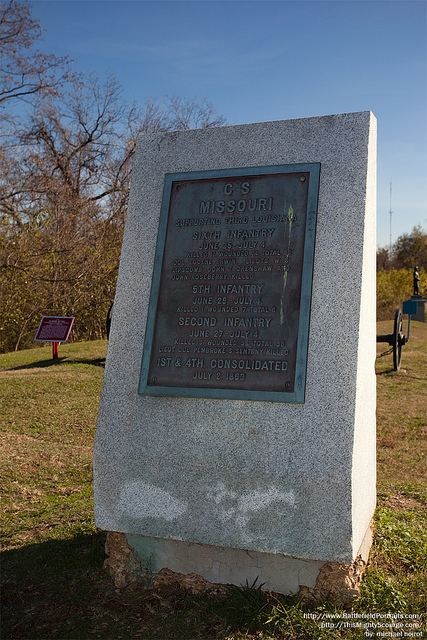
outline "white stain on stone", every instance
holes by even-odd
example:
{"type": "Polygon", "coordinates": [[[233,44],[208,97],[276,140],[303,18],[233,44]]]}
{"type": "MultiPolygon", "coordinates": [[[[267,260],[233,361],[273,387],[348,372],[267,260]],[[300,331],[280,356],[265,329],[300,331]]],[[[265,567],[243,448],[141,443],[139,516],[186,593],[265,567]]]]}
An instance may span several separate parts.
{"type": "Polygon", "coordinates": [[[280,502],[292,507],[294,507],[296,503],[295,495],[293,491],[283,492],[272,486],[270,489],[264,492],[254,491],[242,496],[238,501],[238,510],[243,513],[246,513],[250,511],[255,512],[267,507],[274,502],[280,502]]]}
{"type": "Polygon", "coordinates": [[[247,528],[250,521],[254,514],[272,505],[278,508],[295,508],[296,504],[296,499],[295,492],[291,490],[285,492],[280,490],[275,487],[271,487],[265,491],[252,491],[240,496],[233,491],[227,489],[226,485],[221,482],[207,492],[207,497],[217,505],[216,512],[216,516],[223,524],[232,522],[236,528],[240,530],[242,539],[249,543],[251,542],[252,536],[248,534],[247,528]]]}
{"type": "Polygon", "coordinates": [[[219,513],[219,517],[222,523],[224,523],[231,520],[235,518],[236,511],[235,508],[233,508],[227,509],[221,508],[219,513]]]}
{"type": "Polygon", "coordinates": [[[121,493],[117,508],[120,514],[126,516],[140,519],[145,518],[156,518],[171,521],[181,516],[187,509],[187,505],[164,490],[158,487],[143,483],[144,482],[134,481],[125,485],[121,493]]]}
{"type": "Polygon", "coordinates": [[[233,500],[237,497],[236,493],[227,489],[225,484],[220,481],[212,491],[207,491],[207,498],[213,500],[216,504],[220,504],[224,500],[228,498],[229,499],[233,500]]]}

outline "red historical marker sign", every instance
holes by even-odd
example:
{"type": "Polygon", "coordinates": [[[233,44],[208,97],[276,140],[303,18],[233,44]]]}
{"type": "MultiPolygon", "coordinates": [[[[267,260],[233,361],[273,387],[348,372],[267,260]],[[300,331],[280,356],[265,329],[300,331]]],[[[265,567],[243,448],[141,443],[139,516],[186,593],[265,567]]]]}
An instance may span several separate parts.
{"type": "Polygon", "coordinates": [[[53,342],[67,342],[75,317],[52,317],[44,316],[41,321],[34,341],[53,342]]]}

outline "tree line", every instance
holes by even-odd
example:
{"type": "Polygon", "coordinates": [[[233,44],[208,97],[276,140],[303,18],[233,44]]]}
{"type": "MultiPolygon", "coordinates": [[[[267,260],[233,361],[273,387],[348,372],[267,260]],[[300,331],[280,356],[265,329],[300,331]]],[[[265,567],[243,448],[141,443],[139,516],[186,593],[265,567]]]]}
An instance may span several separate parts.
{"type": "Polygon", "coordinates": [[[378,249],[377,254],[377,320],[384,320],[393,319],[396,308],[401,308],[403,301],[409,299],[413,293],[413,278],[414,268],[418,267],[420,278],[421,295],[427,296],[427,233],[419,226],[415,226],[410,233],[401,235],[391,247],[378,249]]]}
{"type": "Polygon", "coordinates": [[[378,249],[377,254],[377,270],[387,270],[412,269],[416,266],[427,272],[427,234],[419,225],[414,227],[410,233],[402,234],[391,247],[378,249]]]}
{"type": "MultiPolygon", "coordinates": [[[[150,97],[141,105],[125,101],[122,87],[111,74],[101,80],[94,74],[75,73],[70,59],[40,52],[36,47],[42,37],[42,27],[32,18],[30,6],[25,1],[9,0],[0,3],[0,353],[31,347],[42,315],[76,316],[72,340],[91,340],[105,337],[105,319],[114,295],[128,198],[133,156],[138,135],[165,131],[218,126],[226,122],[208,101],[170,95],[161,101],[150,97]]],[[[420,227],[415,227],[410,234],[401,235],[391,249],[379,249],[377,256],[378,278],[378,318],[383,319],[394,316],[394,308],[411,295],[413,267],[419,266],[422,292],[426,293],[426,257],[427,235],[420,227]]]]}
{"type": "Polygon", "coordinates": [[[133,154],[138,135],[165,131],[218,126],[226,122],[206,100],[169,96],[161,101],[149,97],[141,106],[125,100],[122,88],[112,74],[101,80],[94,74],[75,73],[69,59],[41,53],[36,47],[42,36],[41,25],[32,18],[30,7],[26,2],[10,0],[0,5],[0,353],[32,346],[36,329],[43,315],[76,316],[73,340],[88,340],[105,337],[105,315],[114,296],[128,196],[133,154]]]}

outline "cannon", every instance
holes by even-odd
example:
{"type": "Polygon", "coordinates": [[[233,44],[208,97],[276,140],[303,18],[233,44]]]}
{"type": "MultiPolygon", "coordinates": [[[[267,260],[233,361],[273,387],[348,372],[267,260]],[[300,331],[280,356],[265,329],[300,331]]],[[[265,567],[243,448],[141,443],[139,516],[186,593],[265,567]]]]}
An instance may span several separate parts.
{"type": "MultiPolygon", "coordinates": [[[[403,302],[402,311],[400,308],[396,309],[394,321],[394,329],[392,334],[377,335],[377,342],[386,342],[392,347],[393,357],[393,364],[395,372],[400,370],[402,354],[402,348],[409,340],[411,315],[417,315],[417,301],[412,299],[403,302]],[[404,335],[403,328],[403,314],[408,314],[408,331],[407,336],[404,335]]],[[[383,355],[390,353],[386,352],[383,355]]]]}
{"type": "MultiPolygon", "coordinates": [[[[402,348],[409,340],[411,315],[417,315],[417,301],[412,299],[403,302],[402,309],[396,309],[394,321],[394,330],[392,334],[376,335],[376,341],[387,343],[392,347],[393,357],[393,364],[395,372],[400,370],[402,354],[402,348]],[[408,314],[408,332],[406,337],[403,332],[403,314],[408,314]]],[[[108,311],[106,322],[107,341],[109,339],[114,301],[108,311]]],[[[388,351],[380,355],[386,355],[391,352],[388,351]]]]}

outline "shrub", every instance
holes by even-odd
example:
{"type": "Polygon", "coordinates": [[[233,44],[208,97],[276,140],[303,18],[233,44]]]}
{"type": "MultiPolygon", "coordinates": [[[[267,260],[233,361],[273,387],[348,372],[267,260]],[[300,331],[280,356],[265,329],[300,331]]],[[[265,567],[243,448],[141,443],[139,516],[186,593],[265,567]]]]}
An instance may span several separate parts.
{"type": "MultiPolygon", "coordinates": [[[[377,272],[377,321],[386,320],[394,318],[395,309],[402,306],[402,302],[410,298],[413,293],[413,271],[410,269],[400,269],[384,270],[382,269],[377,272]]],[[[419,269],[421,293],[425,293],[427,289],[427,274],[423,269],[419,269]]]]}

